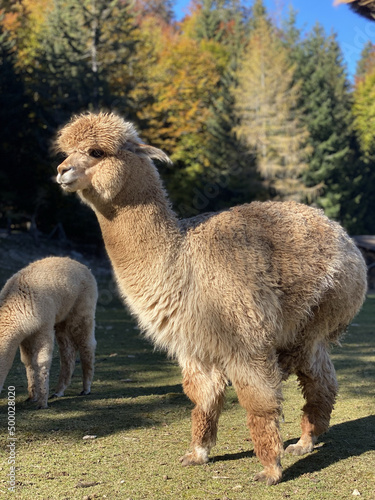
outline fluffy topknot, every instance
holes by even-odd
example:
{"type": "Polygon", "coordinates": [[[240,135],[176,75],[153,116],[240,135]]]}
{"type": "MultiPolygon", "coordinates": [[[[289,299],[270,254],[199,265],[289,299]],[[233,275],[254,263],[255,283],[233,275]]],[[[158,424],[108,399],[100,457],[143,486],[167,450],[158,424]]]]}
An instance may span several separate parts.
{"type": "Polygon", "coordinates": [[[120,149],[124,148],[127,143],[138,144],[142,143],[133,124],[125,121],[120,117],[112,113],[107,113],[101,112],[97,114],[91,113],[85,113],[72,117],[71,121],[60,130],[56,139],[55,148],[57,152],[62,152],[68,155],[77,150],[100,149],[109,155],[116,155],[120,149]]]}

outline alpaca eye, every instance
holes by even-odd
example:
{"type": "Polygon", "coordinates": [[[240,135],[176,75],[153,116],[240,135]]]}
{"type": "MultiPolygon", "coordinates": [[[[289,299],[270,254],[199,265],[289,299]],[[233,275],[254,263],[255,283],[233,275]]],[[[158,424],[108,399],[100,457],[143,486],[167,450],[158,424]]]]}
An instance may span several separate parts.
{"type": "Polygon", "coordinates": [[[104,151],[98,149],[94,149],[89,152],[89,155],[94,158],[102,158],[104,155],[104,151]]]}

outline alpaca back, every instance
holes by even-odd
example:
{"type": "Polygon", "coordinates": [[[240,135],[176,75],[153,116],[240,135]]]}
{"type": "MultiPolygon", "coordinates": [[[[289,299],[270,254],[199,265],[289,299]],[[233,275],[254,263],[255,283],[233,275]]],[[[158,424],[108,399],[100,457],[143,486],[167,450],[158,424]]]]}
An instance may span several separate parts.
{"type": "Polygon", "coordinates": [[[325,319],[319,327],[321,337],[328,336],[336,329],[344,329],[358,311],[364,300],[366,288],[366,266],[358,249],[340,225],[329,220],[321,211],[296,203],[254,202],[213,215],[199,224],[193,223],[190,229],[185,228],[194,265],[195,283],[199,283],[196,300],[201,306],[209,307],[212,318],[218,318],[217,325],[222,325],[229,330],[226,335],[224,331],[217,335],[231,343],[239,335],[244,342],[255,342],[257,346],[270,341],[278,347],[293,344],[298,335],[312,319],[316,310],[328,301],[334,317],[325,319]]]}
{"type": "Polygon", "coordinates": [[[0,294],[0,307],[1,323],[3,327],[7,322],[17,328],[29,332],[38,330],[43,323],[54,324],[64,320],[75,306],[77,302],[84,301],[94,310],[97,296],[97,291],[95,279],[87,267],[69,258],[55,257],[48,257],[30,264],[11,277],[5,285],[0,294]]]}

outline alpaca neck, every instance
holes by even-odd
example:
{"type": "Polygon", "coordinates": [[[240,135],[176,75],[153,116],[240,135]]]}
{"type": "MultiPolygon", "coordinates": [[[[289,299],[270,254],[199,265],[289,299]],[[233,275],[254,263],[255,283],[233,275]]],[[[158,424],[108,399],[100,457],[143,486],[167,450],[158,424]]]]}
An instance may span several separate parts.
{"type": "Polygon", "coordinates": [[[122,193],[122,197],[127,200],[117,199],[108,206],[96,204],[95,210],[101,229],[107,252],[112,264],[119,286],[132,308],[139,312],[143,311],[145,303],[157,303],[160,290],[164,288],[169,276],[173,275],[175,280],[178,273],[176,262],[180,257],[183,238],[178,228],[176,216],[170,208],[162,190],[153,189],[151,193],[142,193],[142,199],[148,202],[134,200],[134,192],[131,204],[129,204],[129,197],[122,193]]]}

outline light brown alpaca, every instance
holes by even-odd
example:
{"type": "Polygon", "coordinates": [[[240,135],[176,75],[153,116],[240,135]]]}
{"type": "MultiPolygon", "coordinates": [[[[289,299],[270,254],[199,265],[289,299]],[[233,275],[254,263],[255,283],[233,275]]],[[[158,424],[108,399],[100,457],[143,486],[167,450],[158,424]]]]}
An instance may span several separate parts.
{"type": "Polygon", "coordinates": [[[358,311],[365,297],[366,283],[366,267],[360,253],[342,228],[325,217],[322,212],[297,203],[256,202],[211,215],[181,226],[170,206],[151,158],[169,161],[163,151],[141,144],[132,125],[112,114],[87,114],[73,118],[58,134],[57,147],[69,156],[59,165],[57,180],[65,191],[75,192],[93,208],[99,221],[107,250],[123,295],[148,338],[177,358],[183,372],[183,386],[186,394],[196,405],[192,413],[192,448],[181,460],[183,465],[207,463],[209,453],[216,440],[217,426],[228,379],[232,381],[240,402],[247,411],[247,419],[256,453],[265,469],[254,477],[270,485],[278,482],[282,475],[280,460],[283,450],[279,426],[282,396],[281,383],[291,373],[297,373],[306,401],[302,419],[302,436],[298,443],[288,447],[287,452],[299,455],[312,451],[318,435],[327,430],[337,390],[335,371],[328,355],[328,344],[336,341],[358,311]]]}
{"type": "Polygon", "coordinates": [[[60,361],[60,371],[57,389],[54,396],[58,397],[63,396],[66,388],[69,384],[74,370],[77,350],[79,351],[83,375],[83,390],[81,394],[90,394],[94,368],[94,360],[96,343],[94,333],[94,320],[97,297],[97,288],[95,279],[87,267],[69,258],[49,257],[31,264],[17,273],[8,280],[0,294],[0,392],[11,366],[18,347],[20,347],[21,359],[25,366],[27,375],[29,399],[37,402],[38,408],[46,408],[49,389],[49,378],[55,335],[59,347],[60,361]]]}

